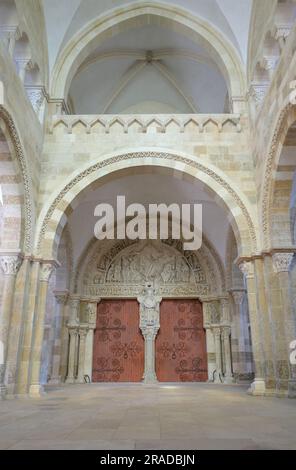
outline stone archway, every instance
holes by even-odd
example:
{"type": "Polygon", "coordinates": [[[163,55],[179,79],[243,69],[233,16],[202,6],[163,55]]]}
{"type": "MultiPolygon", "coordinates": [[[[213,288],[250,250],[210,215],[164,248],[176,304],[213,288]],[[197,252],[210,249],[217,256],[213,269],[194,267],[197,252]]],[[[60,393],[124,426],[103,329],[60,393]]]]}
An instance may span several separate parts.
{"type": "Polygon", "coordinates": [[[173,175],[179,172],[187,177],[201,181],[215,194],[217,198],[229,213],[229,218],[236,237],[240,257],[248,256],[258,250],[258,243],[256,229],[256,216],[252,207],[246,196],[235,186],[221,170],[209,164],[205,165],[199,158],[181,154],[173,154],[162,150],[137,151],[110,156],[80,172],[74,173],[67,184],[55,193],[49,204],[45,206],[40,215],[37,229],[36,244],[36,251],[46,259],[51,259],[55,257],[57,248],[62,231],[67,222],[67,215],[75,208],[75,198],[95,181],[129,168],[129,169],[148,166],[158,169],[163,168],[173,175]]]}

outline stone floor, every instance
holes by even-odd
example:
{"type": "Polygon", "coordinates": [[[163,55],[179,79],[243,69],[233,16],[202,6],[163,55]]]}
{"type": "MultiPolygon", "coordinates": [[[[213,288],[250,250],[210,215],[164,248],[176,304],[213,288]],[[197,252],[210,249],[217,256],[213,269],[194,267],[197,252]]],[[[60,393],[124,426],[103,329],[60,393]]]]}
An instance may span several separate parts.
{"type": "Polygon", "coordinates": [[[0,402],[0,449],[102,449],[106,450],[157,449],[169,450],[196,449],[296,449],[296,400],[273,398],[254,398],[247,395],[244,387],[234,386],[218,386],[206,384],[197,384],[146,386],[141,384],[103,385],[68,385],[59,389],[50,389],[45,397],[39,400],[8,400],[0,402]]]}

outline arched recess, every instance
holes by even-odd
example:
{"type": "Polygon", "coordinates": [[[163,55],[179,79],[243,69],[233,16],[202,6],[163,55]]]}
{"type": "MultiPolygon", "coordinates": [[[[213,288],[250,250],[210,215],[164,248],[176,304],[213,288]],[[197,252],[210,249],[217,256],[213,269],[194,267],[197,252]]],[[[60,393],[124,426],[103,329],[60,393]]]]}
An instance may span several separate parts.
{"type": "Polygon", "coordinates": [[[7,216],[10,220],[11,228],[7,233],[5,245],[1,240],[2,248],[19,250],[29,252],[32,248],[32,238],[34,219],[34,212],[32,198],[31,183],[26,161],[20,140],[11,116],[5,108],[0,105],[0,120],[1,152],[3,155],[1,162],[2,167],[1,172],[1,184],[4,207],[7,202],[7,216]]]}
{"type": "Polygon", "coordinates": [[[228,84],[230,97],[239,97],[244,96],[246,89],[245,78],[241,61],[233,45],[221,34],[200,18],[196,17],[182,9],[165,4],[152,4],[148,2],[141,2],[141,4],[132,4],[123,9],[115,9],[105,15],[98,17],[72,38],[62,51],[54,67],[51,87],[52,95],[56,98],[66,100],[71,82],[80,66],[98,44],[98,41],[115,34],[121,28],[132,28],[134,22],[141,17],[148,16],[149,21],[164,24],[171,29],[180,31],[186,35],[190,35],[191,39],[197,41],[204,46],[220,69],[228,84]]]}
{"type": "Polygon", "coordinates": [[[232,226],[234,231],[240,256],[249,256],[258,250],[255,223],[256,215],[246,196],[231,182],[225,174],[212,165],[205,165],[199,158],[181,154],[176,155],[162,150],[137,151],[107,156],[103,161],[97,162],[80,172],[75,172],[64,187],[56,191],[49,203],[45,205],[40,215],[37,230],[37,235],[35,248],[38,254],[48,259],[55,257],[61,234],[67,222],[68,215],[74,210],[78,195],[92,184],[102,178],[110,178],[117,173],[128,170],[132,173],[133,169],[146,166],[153,167],[158,171],[164,171],[169,174],[191,180],[199,180],[215,195],[217,202],[221,204],[226,211],[228,219],[232,226]]]}
{"type": "Polygon", "coordinates": [[[284,107],[279,116],[267,157],[263,177],[264,182],[261,201],[261,215],[263,235],[263,245],[265,249],[287,247],[295,244],[292,238],[291,215],[291,197],[294,173],[296,169],[295,159],[290,150],[293,146],[293,139],[296,143],[294,126],[296,121],[296,107],[290,103],[284,107]]]}

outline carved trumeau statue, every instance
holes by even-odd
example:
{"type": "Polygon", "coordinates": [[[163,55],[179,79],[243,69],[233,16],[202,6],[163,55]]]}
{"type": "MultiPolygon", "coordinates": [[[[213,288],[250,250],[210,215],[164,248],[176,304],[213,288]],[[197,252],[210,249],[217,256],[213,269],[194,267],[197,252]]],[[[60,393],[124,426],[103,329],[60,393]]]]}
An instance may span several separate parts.
{"type": "Polygon", "coordinates": [[[160,326],[159,313],[160,315],[160,305],[162,298],[156,295],[156,291],[151,282],[146,283],[144,291],[142,296],[138,297],[138,301],[140,304],[140,328],[143,329],[150,328],[154,328],[158,330],[160,326]]]}
{"type": "Polygon", "coordinates": [[[157,380],[155,369],[155,340],[160,327],[160,305],[162,298],[156,295],[156,291],[153,286],[152,282],[147,282],[145,286],[143,294],[138,299],[140,306],[140,328],[145,339],[145,360],[144,383],[155,383],[157,380]]]}

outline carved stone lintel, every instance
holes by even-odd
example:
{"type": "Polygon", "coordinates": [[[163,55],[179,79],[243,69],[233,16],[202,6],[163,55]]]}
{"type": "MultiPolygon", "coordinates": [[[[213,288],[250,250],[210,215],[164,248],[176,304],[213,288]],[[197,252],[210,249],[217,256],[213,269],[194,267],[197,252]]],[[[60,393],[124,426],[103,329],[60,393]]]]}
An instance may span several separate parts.
{"type": "Polygon", "coordinates": [[[244,275],[247,279],[251,279],[254,278],[255,273],[254,268],[254,263],[251,261],[243,261],[239,266],[239,268],[244,275]]]}
{"type": "Polygon", "coordinates": [[[274,270],[276,273],[285,272],[289,272],[289,268],[293,258],[294,254],[292,253],[275,253],[277,254],[273,254],[272,258],[274,270]]]}
{"type": "Polygon", "coordinates": [[[11,276],[16,276],[19,270],[22,263],[22,259],[18,256],[16,255],[12,255],[14,256],[1,256],[0,261],[2,270],[4,274],[4,275],[11,276]]]}

